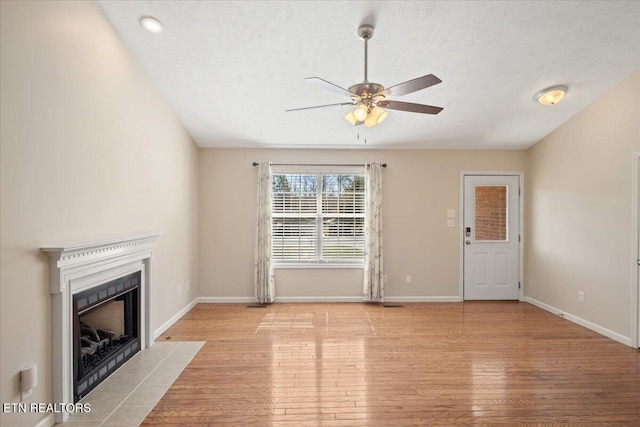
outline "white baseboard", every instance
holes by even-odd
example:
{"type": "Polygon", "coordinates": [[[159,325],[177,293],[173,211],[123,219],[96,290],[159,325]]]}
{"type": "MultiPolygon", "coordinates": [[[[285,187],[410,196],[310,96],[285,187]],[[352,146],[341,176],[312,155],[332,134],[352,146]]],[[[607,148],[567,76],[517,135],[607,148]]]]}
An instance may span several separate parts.
{"type": "MultiPolygon", "coordinates": [[[[339,303],[343,302],[354,303],[358,303],[363,301],[362,296],[276,296],[275,303],[339,303]]],[[[388,302],[462,302],[461,298],[457,296],[386,296],[383,301],[388,302]]],[[[197,297],[197,303],[257,303],[254,297],[197,297]]]]}
{"type": "Polygon", "coordinates": [[[632,346],[631,339],[608,329],[566,312],[530,297],[525,296],[522,300],[554,314],[563,316],[564,318],[568,320],[598,333],[628,346],[632,346]]]}
{"type": "Polygon", "coordinates": [[[385,296],[384,299],[385,302],[401,303],[404,302],[408,303],[413,302],[462,302],[462,298],[457,296],[385,296]]]}
{"type": "Polygon", "coordinates": [[[173,316],[162,325],[154,331],[154,340],[158,338],[158,337],[168,329],[195,306],[198,302],[198,298],[195,299],[173,316]]]}
{"type": "MultiPolygon", "coordinates": [[[[275,303],[318,303],[347,302],[357,303],[363,301],[362,296],[276,296],[275,303]]],[[[461,302],[462,298],[458,296],[385,296],[383,301],[389,302],[461,302]]],[[[256,303],[255,297],[197,297],[195,303],[256,303]]]]}
{"type": "Polygon", "coordinates": [[[54,414],[49,414],[48,416],[44,418],[32,427],[50,427],[54,426],[55,422],[55,418],[54,414]]]}
{"type": "Polygon", "coordinates": [[[253,297],[197,297],[197,303],[256,303],[256,299],[253,297]]]}

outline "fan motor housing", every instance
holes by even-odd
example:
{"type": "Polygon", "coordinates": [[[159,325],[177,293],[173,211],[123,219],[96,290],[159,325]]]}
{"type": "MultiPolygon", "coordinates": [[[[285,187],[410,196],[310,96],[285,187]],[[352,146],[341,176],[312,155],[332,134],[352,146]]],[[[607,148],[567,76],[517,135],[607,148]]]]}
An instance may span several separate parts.
{"type": "Polygon", "coordinates": [[[376,83],[364,82],[350,86],[348,90],[353,93],[363,98],[370,97],[375,94],[384,90],[384,86],[380,84],[376,83]]]}

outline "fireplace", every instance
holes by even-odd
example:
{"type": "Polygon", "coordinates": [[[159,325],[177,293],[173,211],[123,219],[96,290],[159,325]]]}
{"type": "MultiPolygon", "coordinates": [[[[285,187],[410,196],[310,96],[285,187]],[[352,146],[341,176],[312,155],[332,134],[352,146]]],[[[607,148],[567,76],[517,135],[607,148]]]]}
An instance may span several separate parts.
{"type": "MultiPolygon", "coordinates": [[[[137,352],[153,345],[154,339],[152,316],[153,282],[153,246],[159,234],[145,234],[96,242],[44,247],[40,249],[49,255],[50,287],[52,306],[52,338],[53,358],[52,373],[53,401],[62,405],[75,403],[137,352]]],[[[64,422],[68,417],[68,412],[55,413],[55,423],[64,422]]]]}
{"type": "Polygon", "coordinates": [[[73,295],[73,351],[74,403],[82,398],[140,350],[140,275],[139,271],[73,295]]]}

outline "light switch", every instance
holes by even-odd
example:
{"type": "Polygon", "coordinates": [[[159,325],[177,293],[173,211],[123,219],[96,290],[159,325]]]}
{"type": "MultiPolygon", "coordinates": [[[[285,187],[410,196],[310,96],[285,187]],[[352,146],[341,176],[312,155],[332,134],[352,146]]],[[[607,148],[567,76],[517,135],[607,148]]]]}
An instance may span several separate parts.
{"type": "Polygon", "coordinates": [[[454,228],[455,226],[455,220],[451,219],[447,220],[447,227],[450,228],[454,228]]]}
{"type": "Polygon", "coordinates": [[[455,211],[454,209],[451,209],[447,210],[447,218],[455,218],[455,211]]]}

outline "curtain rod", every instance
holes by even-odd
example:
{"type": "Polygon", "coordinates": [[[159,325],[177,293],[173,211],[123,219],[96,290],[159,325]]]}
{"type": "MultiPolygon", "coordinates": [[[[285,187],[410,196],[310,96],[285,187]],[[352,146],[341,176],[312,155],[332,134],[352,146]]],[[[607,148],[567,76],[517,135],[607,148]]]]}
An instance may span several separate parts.
{"type": "MultiPolygon", "coordinates": [[[[290,163],[273,163],[272,166],[345,166],[349,167],[354,166],[364,166],[364,164],[310,164],[290,163]]],[[[259,162],[253,162],[252,165],[254,166],[258,166],[259,162]]],[[[387,167],[387,163],[382,163],[381,166],[385,168],[387,167]]]]}

